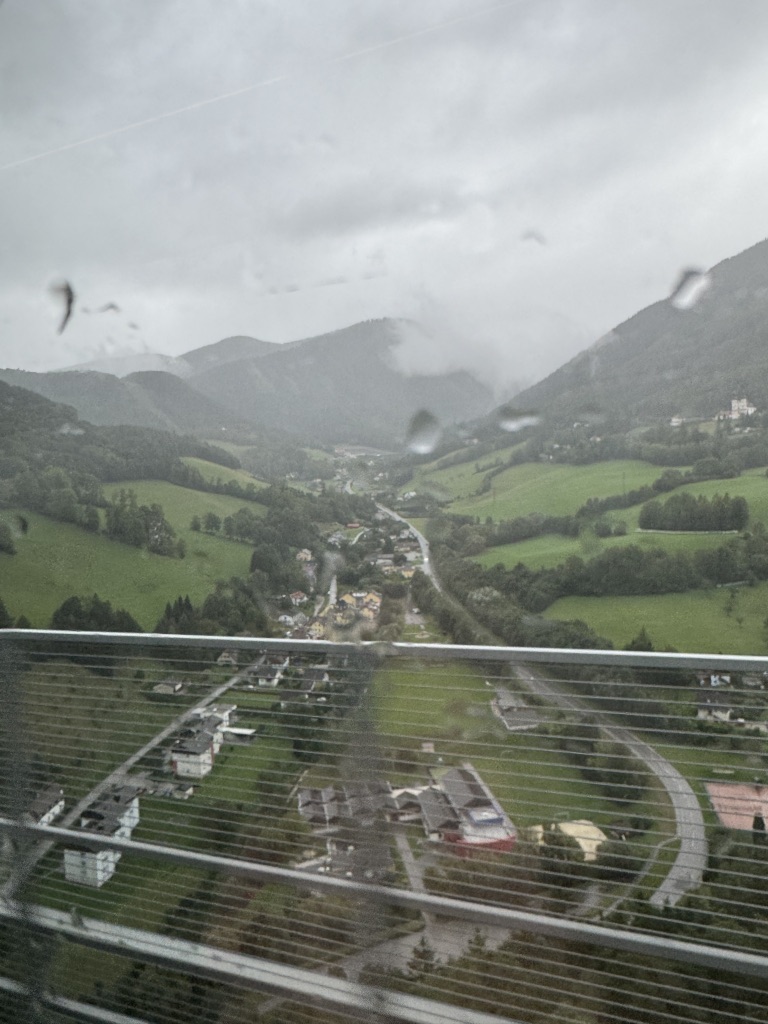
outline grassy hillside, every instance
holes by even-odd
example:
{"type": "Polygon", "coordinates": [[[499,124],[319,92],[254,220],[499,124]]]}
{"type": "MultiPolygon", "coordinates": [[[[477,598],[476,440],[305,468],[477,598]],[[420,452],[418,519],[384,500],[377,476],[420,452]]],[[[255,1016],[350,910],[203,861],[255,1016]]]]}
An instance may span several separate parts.
{"type": "MultiPolygon", "coordinates": [[[[588,530],[578,538],[548,535],[517,543],[489,548],[475,559],[487,568],[500,562],[509,568],[521,562],[534,568],[553,567],[573,555],[585,558],[593,557],[606,548],[634,544],[644,547],[659,547],[671,552],[716,547],[728,539],[720,534],[650,533],[636,532],[641,505],[619,510],[608,513],[605,518],[613,522],[625,522],[628,532],[626,536],[599,540],[588,530]]],[[[768,525],[768,480],[763,469],[754,469],[733,480],[715,480],[687,485],[677,489],[674,493],[688,492],[694,495],[702,494],[709,498],[716,494],[728,493],[732,496],[743,496],[749,504],[751,524],[762,522],[768,525]]],[[[582,468],[593,471],[597,466],[582,468]]]]}
{"type": "MultiPolygon", "coordinates": [[[[185,457],[181,460],[192,468],[197,469],[206,481],[212,482],[219,480],[224,484],[234,480],[243,486],[253,485],[257,489],[263,488],[268,485],[264,482],[259,480],[246,471],[227,468],[202,459],[191,457],[185,457]]],[[[238,448],[234,445],[226,445],[225,448],[233,454],[238,455],[238,448]]]]}
{"type": "Polygon", "coordinates": [[[589,530],[576,539],[556,535],[547,535],[522,542],[491,547],[474,559],[485,567],[491,567],[500,562],[509,569],[521,562],[533,568],[553,568],[572,556],[588,559],[596,556],[608,548],[633,544],[645,548],[661,548],[670,552],[684,551],[688,552],[705,547],[710,548],[720,546],[727,538],[720,534],[670,534],[630,533],[626,536],[599,539],[589,530]]]}
{"type": "MultiPolygon", "coordinates": [[[[16,541],[17,555],[0,554],[0,593],[12,616],[26,615],[35,627],[46,627],[54,610],[69,596],[98,593],[100,597],[128,610],[145,629],[152,629],[168,601],[186,593],[197,603],[211,591],[216,580],[247,574],[250,555],[249,546],[179,528],[177,533],[187,541],[187,557],[183,560],[162,557],[88,533],[76,527],[24,511],[30,531],[16,541]]],[[[243,504],[232,499],[174,488],[182,493],[173,510],[160,494],[151,500],[160,500],[174,526],[198,512],[197,498],[234,503],[235,508],[243,504]],[[181,504],[186,496],[191,504],[185,507],[181,504]]],[[[146,483],[146,488],[173,488],[171,484],[158,484],[146,483]]],[[[150,493],[144,490],[140,495],[142,501],[150,500],[150,493]]]]}
{"type": "MultiPolygon", "coordinates": [[[[184,537],[188,542],[200,536],[191,532],[187,533],[190,522],[194,515],[202,517],[211,512],[223,518],[233,514],[246,505],[254,515],[266,515],[266,507],[253,502],[247,502],[240,498],[191,490],[165,481],[139,481],[126,481],[106,489],[108,497],[112,498],[122,489],[130,489],[135,492],[140,504],[158,503],[162,505],[166,517],[179,535],[184,537]]],[[[221,470],[222,474],[238,472],[231,470],[221,470]]]]}
{"type": "Polygon", "coordinates": [[[722,587],[676,594],[623,597],[569,597],[556,601],[544,614],[551,619],[581,619],[589,624],[597,633],[610,639],[618,647],[624,646],[645,627],[656,647],[674,646],[680,650],[730,654],[764,655],[768,647],[768,633],[764,625],[768,603],[768,582],[751,587],[722,587]]]}
{"type": "Polygon", "coordinates": [[[470,460],[456,465],[441,468],[442,459],[419,466],[414,474],[413,482],[407,489],[437,488],[445,492],[446,496],[461,498],[469,497],[481,486],[484,477],[489,469],[508,458],[518,445],[514,445],[499,450],[475,460],[471,459],[471,449],[465,450],[470,460]]]}
{"type": "MultiPolygon", "coordinates": [[[[716,494],[728,494],[732,496],[743,496],[749,505],[750,523],[760,521],[768,525],[768,479],[764,468],[757,468],[746,471],[736,479],[711,480],[685,485],[675,490],[675,495],[686,492],[695,495],[703,495],[709,498],[716,494]]],[[[640,505],[631,509],[618,511],[610,514],[611,518],[624,520],[630,529],[637,527],[640,505]]]]}
{"type": "Polygon", "coordinates": [[[659,467],[637,460],[613,460],[585,466],[576,466],[547,463],[527,463],[512,467],[494,478],[491,491],[478,497],[461,498],[451,504],[449,511],[459,514],[489,517],[496,521],[538,512],[551,515],[562,515],[576,512],[590,497],[603,497],[624,492],[652,482],[662,473],[659,467]]]}

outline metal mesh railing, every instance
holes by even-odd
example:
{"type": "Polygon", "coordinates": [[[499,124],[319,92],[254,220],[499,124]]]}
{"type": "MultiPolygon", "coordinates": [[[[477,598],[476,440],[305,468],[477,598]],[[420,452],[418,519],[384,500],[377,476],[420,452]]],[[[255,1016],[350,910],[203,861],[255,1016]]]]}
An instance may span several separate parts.
{"type": "Polygon", "coordinates": [[[18,631],[0,632],[3,753],[0,836],[3,937],[0,1019],[200,1022],[409,1021],[767,1021],[768,793],[766,659],[711,656],[101,634],[18,631]]]}

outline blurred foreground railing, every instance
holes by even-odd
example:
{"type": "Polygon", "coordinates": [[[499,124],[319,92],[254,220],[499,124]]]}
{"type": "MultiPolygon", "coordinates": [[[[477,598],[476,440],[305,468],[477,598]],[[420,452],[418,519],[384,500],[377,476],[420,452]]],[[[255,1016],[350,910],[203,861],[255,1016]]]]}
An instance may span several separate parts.
{"type": "Polygon", "coordinates": [[[0,790],[0,915],[4,919],[0,992],[0,1020],[201,1021],[409,1021],[768,1021],[768,832],[766,659],[702,655],[315,642],[16,630],[0,632],[3,756],[0,790]]]}

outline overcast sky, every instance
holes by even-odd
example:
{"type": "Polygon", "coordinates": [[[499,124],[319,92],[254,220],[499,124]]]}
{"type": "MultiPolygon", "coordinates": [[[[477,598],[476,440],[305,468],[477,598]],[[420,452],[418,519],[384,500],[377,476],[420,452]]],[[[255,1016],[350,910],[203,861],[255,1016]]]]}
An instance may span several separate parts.
{"type": "Polygon", "coordinates": [[[6,0],[0,7],[0,365],[42,370],[70,365],[105,352],[158,351],[174,355],[236,333],[282,342],[381,316],[414,317],[432,336],[414,335],[402,357],[411,370],[476,367],[493,383],[538,379],[640,308],[666,295],[683,266],[709,266],[768,235],[768,4],[763,0],[337,0],[6,0]],[[61,338],[47,286],[57,278],[68,278],[78,295],[74,316],[61,338]],[[121,310],[86,313],[113,301],[121,310]]]}

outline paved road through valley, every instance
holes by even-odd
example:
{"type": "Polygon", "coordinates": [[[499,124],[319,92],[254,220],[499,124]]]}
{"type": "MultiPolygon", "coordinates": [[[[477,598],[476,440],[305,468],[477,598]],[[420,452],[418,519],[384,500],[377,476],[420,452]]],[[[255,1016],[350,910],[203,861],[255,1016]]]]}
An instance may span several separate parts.
{"type": "MultiPolygon", "coordinates": [[[[686,893],[700,886],[707,859],[708,850],[703,815],[692,787],[677,769],[651,746],[628,729],[607,723],[604,716],[595,714],[605,734],[615,741],[622,744],[656,776],[664,787],[674,810],[677,836],[680,842],[678,854],[666,877],[649,899],[654,907],[674,906],[686,893]]],[[[583,702],[543,679],[526,666],[513,665],[519,676],[533,692],[565,709],[581,713],[587,711],[594,714],[583,702]]]]}
{"type": "Polygon", "coordinates": [[[434,572],[430,558],[430,554],[429,543],[422,533],[416,529],[414,525],[395,511],[376,502],[376,507],[381,511],[390,517],[402,523],[409,528],[414,535],[420,546],[423,561],[422,570],[430,579],[433,584],[438,591],[442,591],[442,588],[434,572]]]}

